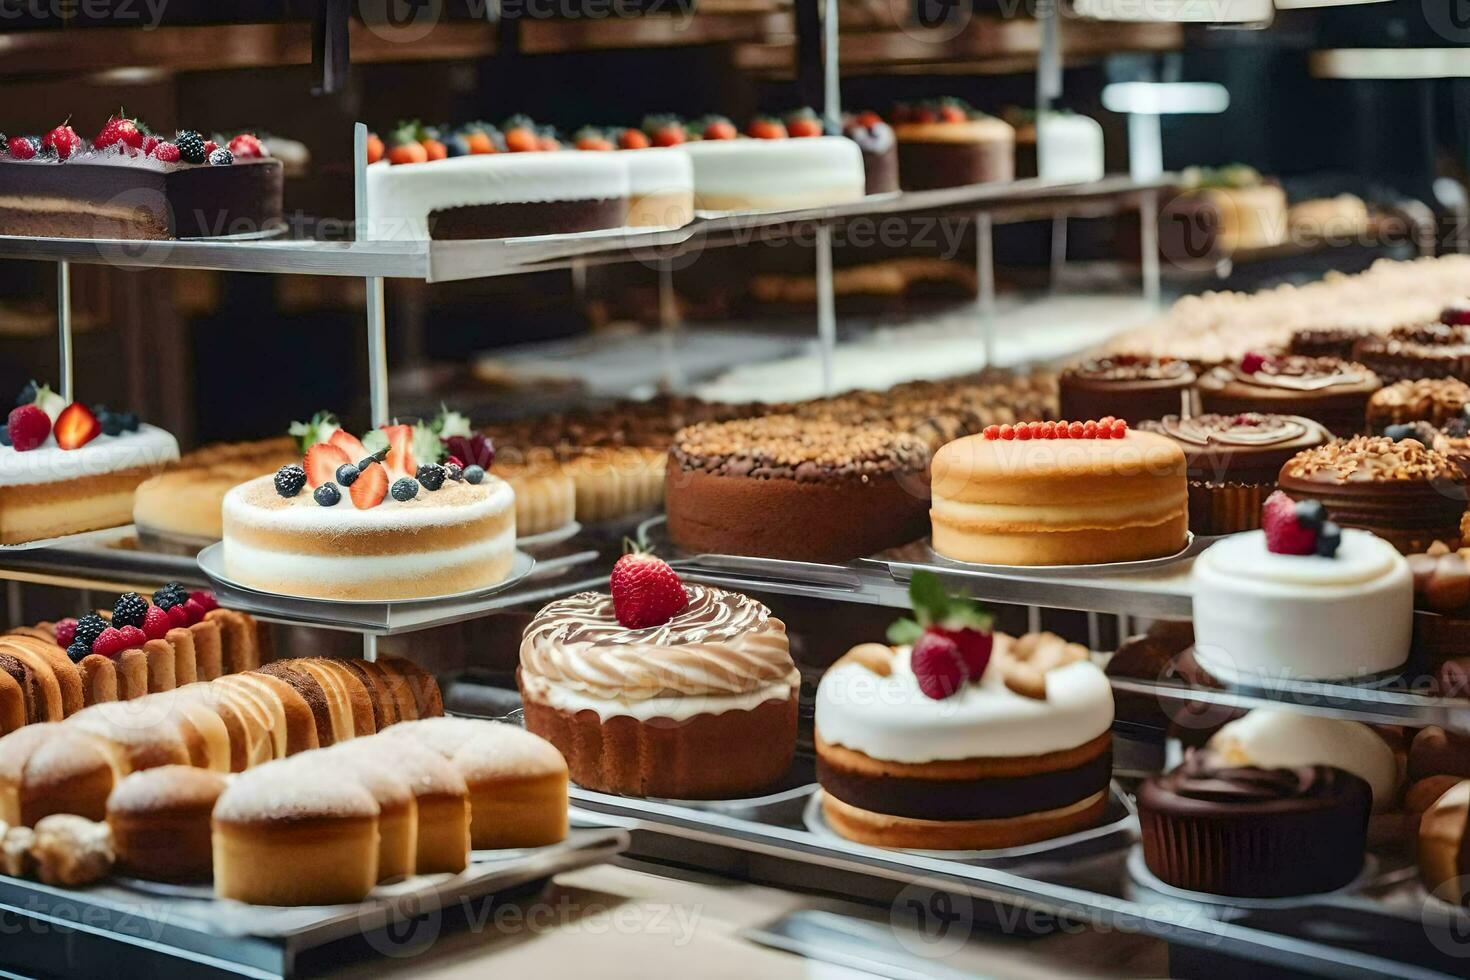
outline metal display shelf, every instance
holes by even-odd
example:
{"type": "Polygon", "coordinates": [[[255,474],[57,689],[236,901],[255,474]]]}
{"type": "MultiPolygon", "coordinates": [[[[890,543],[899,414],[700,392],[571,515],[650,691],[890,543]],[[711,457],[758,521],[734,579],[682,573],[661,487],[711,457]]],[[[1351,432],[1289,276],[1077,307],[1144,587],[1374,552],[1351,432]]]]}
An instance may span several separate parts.
{"type": "Polygon", "coordinates": [[[873,196],[841,205],[792,211],[743,213],[698,218],[684,227],[672,229],[623,229],[578,234],[467,241],[324,241],[294,237],[251,240],[136,241],[0,236],[0,258],[146,268],[200,269],[220,271],[419,279],[429,282],[443,282],[625,261],[667,261],[711,248],[782,239],[817,225],[903,214],[960,211],[988,214],[997,223],[1065,216],[1093,216],[1112,213],[1172,184],[1171,180],[1139,183],[1126,176],[1111,176],[1095,182],[1073,183],[1035,179],[873,196]]]}

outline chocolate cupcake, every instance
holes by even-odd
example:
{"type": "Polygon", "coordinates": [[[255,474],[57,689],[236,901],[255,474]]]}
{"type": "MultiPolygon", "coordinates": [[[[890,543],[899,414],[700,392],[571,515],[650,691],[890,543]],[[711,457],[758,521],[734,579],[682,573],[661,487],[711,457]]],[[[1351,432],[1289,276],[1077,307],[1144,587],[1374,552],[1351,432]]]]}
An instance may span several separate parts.
{"type": "Polygon", "coordinates": [[[1299,453],[1280,469],[1277,486],[1295,500],[1318,499],[1327,510],[1328,517],[1340,526],[1363,529],[1384,538],[1406,555],[1422,551],[1436,541],[1458,548],[1461,538],[1460,525],[1466,509],[1466,475],[1447,457],[1411,438],[1398,441],[1383,436],[1364,436],[1338,441],[1299,453]]]}
{"type": "Polygon", "coordinates": [[[1289,354],[1313,357],[1333,357],[1345,360],[1351,360],[1355,343],[1363,336],[1363,331],[1344,328],[1299,329],[1291,335],[1288,348],[1289,354]]]}
{"type": "Polygon", "coordinates": [[[857,143],[862,153],[865,176],[865,193],[869,195],[893,193],[899,191],[898,155],[896,139],[893,129],[874,113],[863,113],[843,121],[842,134],[857,143]]]}
{"type": "Polygon", "coordinates": [[[1363,432],[1368,398],[1382,386],[1377,376],[1363,365],[1334,358],[1291,355],[1275,357],[1248,354],[1235,365],[1217,367],[1199,378],[1197,388],[1202,412],[1229,415],[1253,412],[1302,416],[1321,423],[1336,436],[1346,437],[1363,432]]]}
{"type": "Polygon", "coordinates": [[[1470,381],[1470,325],[1432,323],[1422,325],[1396,328],[1387,334],[1364,337],[1354,347],[1354,359],[1367,366],[1386,381],[1408,379],[1454,377],[1470,381]]]}
{"type": "Polygon", "coordinates": [[[1164,883],[1182,889],[1225,896],[1269,898],[1329,892],[1350,883],[1361,871],[1372,799],[1371,786],[1361,778],[1336,767],[1316,765],[1274,769],[1230,766],[1209,751],[1190,750],[1179,767],[1145,781],[1137,795],[1145,864],[1164,883]]]}
{"type": "Polygon", "coordinates": [[[1165,435],[1180,444],[1186,455],[1189,484],[1189,527],[1194,533],[1212,536],[1259,528],[1263,500],[1275,490],[1280,468],[1300,451],[1325,444],[1331,437],[1326,428],[1304,417],[1247,413],[1236,415],[1205,414],[1187,418],[1171,415],[1157,421],[1143,422],[1139,428],[1165,435]]]}
{"type": "Polygon", "coordinates": [[[1442,427],[1452,419],[1462,419],[1467,405],[1470,405],[1470,385],[1456,378],[1421,378],[1395,382],[1374,393],[1369,399],[1366,418],[1369,433],[1382,434],[1389,425],[1413,422],[1427,422],[1436,427],[1442,427]]]}
{"type": "Polygon", "coordinates": [[[1189,407],[1184,400],[1196,379],[1188,362],[1177,359],[1125,354],[1085,361],[1063,371],[1059,377],[1061,417],[1067,419],[1094,419],[1110,416],[1123,419],[1130,424],[1180,413],[1189,407]]]}

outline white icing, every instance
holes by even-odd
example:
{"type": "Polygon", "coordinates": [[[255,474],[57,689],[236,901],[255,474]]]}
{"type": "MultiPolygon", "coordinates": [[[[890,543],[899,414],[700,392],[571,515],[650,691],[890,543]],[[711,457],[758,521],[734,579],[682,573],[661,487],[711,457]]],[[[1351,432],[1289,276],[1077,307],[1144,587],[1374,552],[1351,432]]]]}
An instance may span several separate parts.
{"type": "Polygon", "coordinates": [[[628,167],[630,191],[633,196],[690,190],[694,187],[693,165],[687,152],[681,147],[652,147],[637,150],[617,151],[628,167]]]}
{"type": "Polygon", "coordinates": [[[854,141],[842,136],[770,140],[748,139],[694,141],[685,146],[693,165],[696,202],[700,208],[727,209],[736,201],[749,208],[794,208],[818,206],[863,198],[866,188],[861,150],[854,141]]]}
{"type": "Polygon", "coordinates": [[[1197,660],[1212,676],[1230,683],[1270,684],[1272,680],[1312,680],[1355,677],[1395,669],[1407,659],[1412,628],[1412,578],[1406,559],[1386,542],[1366,531],[1345,528],[1336,558],[1277,555],[1267,551],[1263,530],[1242,533],[1217,542],[1198,557],[1193,568],[1193,605],[1197,660]]]}
{"type": "Polygon", "coordinates": [[[909,663],[909,647],[898,648],[888,677],[880,676],[858,662],[848,661],[837,664],[823,676],[816,695],[815,728],[822,741],[855,750],[876,759],[915,764],[939,760],[1024,756],[1071,749],[1089,742],[1110,729],[1114,711],[1110,684],[1101,670],[1090,662],[1075,662],[1047,673],[1045,701],[1020,695],[1006,688],[1001,670],[988,669],[981,678],[947,699],[931,699],[921,691],[909,663]]]}
{"type": "Polygon", "coordinates": [[[541,152],[480,154],[416,164],[395,165],[382,161],[367,168],[368,236],[375,239],[412,240],[429,238],[428,219],[431,212],[458,207],[510,203],[626,199],[630,192],[629,168],[621,152],[541,152]]]}
{"type": "Polygon", "coordinates": [[[139,467],[159,468],[179,457],[178,444],[171,434],[151,425],[142,425],[138,432],[113,436],[101,435],[78,449],[64,450],[57,445],[53,436],[37,449],[20,452],[9,446],[0,446],[0,486],[31,485],[66,481],[139,467]]]}
{"type": "Polygon", "coordinates": [[[1073,9],[1078,17],[1109,21],[1137,22],[1226,23],[1268,23],[1275,15],[1272,0],[1146,0],[1077,0],[1073,9]]]}
{"type": "Polygon", "coordinates": [[[232,523],[277,531],[334,536],[357,532],[399,529],[408,532],[464,523],[504,513],[514,508],[514,492],[506,481],[487,474],[477,489],[465,484],[461,488],[484,490],[483,500],[438,504],[432,492],[422,490],[412,502],[398,502],[388,495],[378,507],[360,511],[352,504],[350,494],[344,489],[342,501],[330,508],[315,504],[309,488],[304,488],[288,507],[268,508],[252,503],[249,497],[263,492],[274,496],[273,475],[259,477],[234,487],[226,495],[222,504],[227,542],[232,523]]]}
{"type": "Polygon", "coordinates": [[[1259,708],[1224,726],[1209,740],[1209,747],[1220,753],[1233,764],[1270,768],[1287,768],[1320,764],[1336,767],[1362,777],[1373,788],[1374,810],[1382,810],[1392,804],[1398,787],[1398,764],[1392,748],[1368,726],[1360,722],[1276,709],[1259,708]]]}
{"type": "Polygon", "coordinates": [[[770,700],[786,700],[800,687],[800,674],[794,667],[786,678],[737,695],[683,695],[648,698],[612,698],[594,697],[538,676],[523,673],[521,681],[526,693],[536,700],[563,711],[592,710],[604,721],[612,717],[625,716],[644,721],[658,717],[684,721],[701,714],[720,714],[728,711],[751,710],[770,700]]]}
{"type": "Polygon", "coordinates": [[[458,547],[378,557],[355,555],[328,556],[264,549],[225,537],[223,544],[223,559],[227,574],[241,582],[274,580],[295,581],[309,579],[339,583],[364,584],[386,579],[399,579],[455,567],[490,562],[514,550],[515,528],[511,527],[497,535],[458,547]]]}
{"type": "Polygon", "coordinates": [[[1105,172],[1103,131],[1099,123],[1089,117],[1067,113],[1044,113],[1037,120],[1037,154],[1039,177],[1050,180],[1086,182],[1103,179],[1105,172]]]}

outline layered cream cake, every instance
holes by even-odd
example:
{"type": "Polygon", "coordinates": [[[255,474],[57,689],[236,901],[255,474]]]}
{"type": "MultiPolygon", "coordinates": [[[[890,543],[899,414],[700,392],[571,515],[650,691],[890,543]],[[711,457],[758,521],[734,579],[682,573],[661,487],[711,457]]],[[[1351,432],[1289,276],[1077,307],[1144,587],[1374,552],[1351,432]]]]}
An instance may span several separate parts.
{"type": "Polygon", "coordinates": [[[210,445],[182,456],[177,466],[144,481],[137,487],[132,506],[133,521],[140,535],[170,539],[186,539],[192,542],[220,540],[222,532],[221,501],[231,488],[249,479],[272,472],[300,457],[295,440],[285,437],[248,442],[210,445]]]}
{"type": "MultiPolygon", "coordinates": [[[[348,493],[332,505],[323,506],[316,492],[282,496],[271,476],[261,477],[232,488],[223,501],[223,559],[227,576],[239,584],[268,592],[328,599],[411,599],[453,594],[488,587],[506,579],[513,564],[516,533],[514,493],[506,482],[486,474],[480,483],[447,479],[432,493],[427,486],[405,501],[390,493],[371,506],[360,507],[357,493],[348,493]]],[[[373,464],[365,468],[349,491],[372,477],[373,464]]]]}
{"type": "Polygon", "coordinates": [[[841,136],[787,139],[721,139],[694,141],[684,146],[693,163],[695,206],[704,211],[764,211],[812,208],[862,199],[865,194],[865,176],[862,152],[854,141],[841,136]]]}
{"type": "Polygon", "coordinates": [[[134,492],[139,484],[178,458],[178,446],[172,435],[152,425],[143,425],[135,432],[123,432],[115,436],[99,435],[76,449],[63,449],[52,437],[37,448],[22,452],[10,445],[0,445],[0,544],[10,545],[123,525],[131,522],[134,492]]]}
{"type": "Polygon", "coordinates": [[[648,147],[632,151],[624,151],[618,156],[628,167],[630,191],[627,225],[635,227],[681,227],[694,219],[694,175],[692,162],[682,147],[648,147]]]}
{"type": "Polygon", "coordinates": [[[620,227],[629,222],[630,170],[623,153],[533,152],[472,155],[418,163],[394,164],[384,160],[367,168],[368,237],[376,239],[398,240],[499,238],[579,232],[620,227]]]}

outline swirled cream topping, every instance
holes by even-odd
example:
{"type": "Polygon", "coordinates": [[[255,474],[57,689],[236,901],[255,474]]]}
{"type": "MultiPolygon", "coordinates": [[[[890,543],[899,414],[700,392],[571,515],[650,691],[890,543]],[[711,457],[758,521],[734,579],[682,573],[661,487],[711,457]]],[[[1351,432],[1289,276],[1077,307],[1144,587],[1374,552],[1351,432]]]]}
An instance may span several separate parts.
{"type": "Polygon", "coordinates": [[[785,625],[762,604],[742,594],[688,584],[689,605],[664,625],[632,630],[617,622],[610,595],[586,591],[550,603],[537,614],[523,635],[520,655],[522,672],[596,698],[639,700],[676,695],[740,695],[790,679],[794,671],[785,625]]]}
{"type": "Polygon", "coordinates": [[[1156,430],[1188,444],[1200,446],[1215,444],[1227,446],[1269,446],[1298,439],[1306,433],[1307,427],[1291,416],[1246,413],[1235,415],[1205,415],[1182,418],[1168,415],[1157,423],[1156,430]]]}

